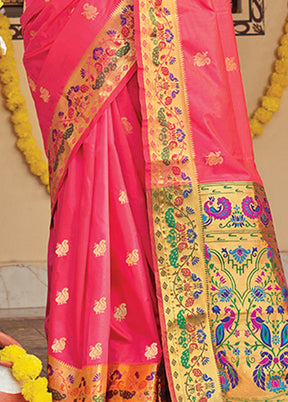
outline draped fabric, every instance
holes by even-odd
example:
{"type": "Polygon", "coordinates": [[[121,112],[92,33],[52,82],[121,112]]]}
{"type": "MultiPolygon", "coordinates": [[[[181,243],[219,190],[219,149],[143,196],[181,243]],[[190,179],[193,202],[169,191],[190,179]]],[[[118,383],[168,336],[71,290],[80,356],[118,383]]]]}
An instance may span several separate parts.
{"type": "Polygon", "coordinates": [[[24,61],[49,160],[52,212],[48,259],[49,284],[46,323],[48,346],[48,378],[53,400],[118,401],[129,399],[136,401],[286,401],[288,385],[288,293],[275,237],[269,205],[254,163],[253,152],[242,86],[229,0],[198,0],[190,3],[183,0],[105,0],[101,1],[31,0],[22,18],[25,49],[24,61]]]}

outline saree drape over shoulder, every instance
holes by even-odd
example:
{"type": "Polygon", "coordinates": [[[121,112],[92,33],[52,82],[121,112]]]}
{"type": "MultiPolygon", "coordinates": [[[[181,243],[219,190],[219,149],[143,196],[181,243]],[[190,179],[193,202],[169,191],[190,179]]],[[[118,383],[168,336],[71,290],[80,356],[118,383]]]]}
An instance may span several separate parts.
{"type": "Polygon", "coordinates": [[[49,161],[52,208],[52,217],[48,259],[49,281],[46,328],[48,340],[48,380],[54,401],[201,401],[287,401],[288,392],[288,293],[275,238],[270,209],[255,164],[242,86],[229,0],[83,0],[31,0],[22,19],[25,50],[24,62],[37,110],[49,161]]]}

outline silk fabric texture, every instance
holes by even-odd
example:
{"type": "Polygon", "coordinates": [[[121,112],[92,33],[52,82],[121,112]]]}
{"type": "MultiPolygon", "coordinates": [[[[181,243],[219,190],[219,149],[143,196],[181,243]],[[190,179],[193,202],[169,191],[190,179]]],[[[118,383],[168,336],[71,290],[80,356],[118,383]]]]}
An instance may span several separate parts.
{"type": "Polygon", "coordinates": [[[49,248],[49,282],[46,327],[48,339],[48,377],[54,400],[70,400],[80,398],[93,401],[115,400],[232,401],[284,401],[287,395],[288,341],[287,307],[288,293],[275,238],[270,209],[254,161],[229,1],[201,0],[192,2],[166,0],[130,1],[55,1],[30,1],[22,18],[25,52],[24,61],[49,160],[52,206],[52,218],[49,248]]]}

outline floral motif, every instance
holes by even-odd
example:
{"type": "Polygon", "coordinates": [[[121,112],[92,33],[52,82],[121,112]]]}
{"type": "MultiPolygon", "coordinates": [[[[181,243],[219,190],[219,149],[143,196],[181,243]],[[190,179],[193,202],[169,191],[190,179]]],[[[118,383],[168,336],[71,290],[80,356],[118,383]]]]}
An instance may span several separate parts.
{"type": "Polygon", "coordinates": [[[57,291],[56,298],[55,300],[58,305],[61,305],[66,304],[69,299],[69,294],[68,287],[67,289],[66,287],[61,290],[63,291],[57,291]]]}
{"type": "Polygon", "coordinates": [[[94,21],[99,13],[96,7],[88,3],[85,3],[83,6],[83,10],[82,15],[84,15],[88,20],[92,20],[94,21]]]}
{"type": "Polygon", "coordinates": [[[62,257],[67,255],[69,251],[69,247],[68,240],[63,240],[62,243],[57,243],[55,253],[56,253],[58,257],[62,257]]]}

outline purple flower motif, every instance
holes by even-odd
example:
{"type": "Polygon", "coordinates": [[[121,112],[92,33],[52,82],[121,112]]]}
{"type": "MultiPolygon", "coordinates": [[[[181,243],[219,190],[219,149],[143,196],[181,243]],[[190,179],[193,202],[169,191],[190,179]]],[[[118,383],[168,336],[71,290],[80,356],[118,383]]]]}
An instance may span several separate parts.
{"type": "Polygon", "coordinates": [[[207,336],[203,330],[201,329],[200,328],[197,332],[197,339],[198,343],[202,344],[205,340],[207,336]]]}
{"type": "Polygon", "coordinates": [[[173,40],[174,36],[172,32],[168,29],[166,29],[165,32],[165,38],[167,43],[169,43],[173,40]]]}
{"type": "Polygon", "coordinates": [[[114,30],[108,30],[107,33],[109,36],[115,35],[116,33],[116,31],[114,30]]]}
{"type": "Polygon", "coordinates": [[[266,313],[270,315],[271,314],[274,312],[274,308],[272,306],[268,306],[266,309],[266,313]]]}
{"type": "Polygon", "coordinates": [[[166,15],[170,15],[171,14],[169,10],[165,7],[163,9],[166,15]]]}
{"type": "Polygon", "coordinates": [[[222,311],[221,310],[220,307],[216,305],[215,307],[214,305],[212,309],[213,313],[218,314],[222,311]]]}
{"type": "Polygon", "coordinates": [[[195,265],[199,262],[199,257],[194,257],[192,261],[192,262],[193,267],[195,265]]]}
{"type": "Polygon", "coordinates": [[[278,311],[280,314],[284,314],[284,308],[282,306],[278,306],[278,311]]]}
{"type": "Polygon", "coordinates": [[[69,375],[68,376],[69,381],[72,385],[74,382],[74,378],[71,374],[69,375]]]}
{"type": "Polygon", "coordinates": [[[187,239],[189,243],[194,243],[195,239],[197,238],[197,234],[195,233],[193,229],[188,229],[187,232],[187,239]]]}
{"type": "Polygon", "coordinates": [[[96,47],[93,51],[93,58],[96,62],[99,59],[104,52],[103,48],[101,47],[97,48],[96,47]]]}

